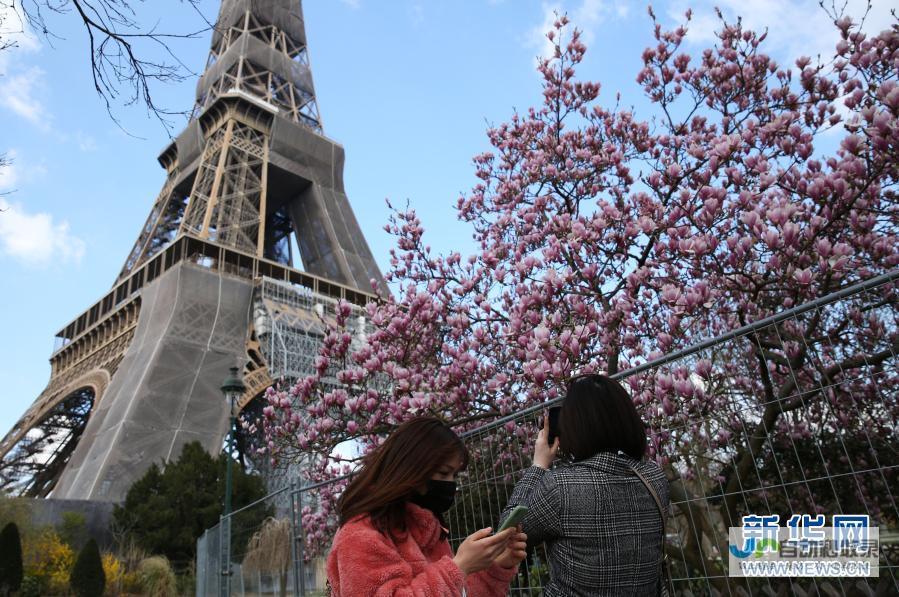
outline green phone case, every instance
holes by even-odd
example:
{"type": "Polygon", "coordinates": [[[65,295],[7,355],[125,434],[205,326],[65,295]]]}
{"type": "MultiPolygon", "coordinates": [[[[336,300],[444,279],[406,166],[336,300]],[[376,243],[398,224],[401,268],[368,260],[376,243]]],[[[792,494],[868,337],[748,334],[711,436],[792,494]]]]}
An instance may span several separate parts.
{"type": "Polygon", "coordinates": [[[524,518],[528,511],[527,507],[521,506],[516,506],[512,511],[498,530],[497,533],[501,532],[510,527],[517,525],[524,518]]]}

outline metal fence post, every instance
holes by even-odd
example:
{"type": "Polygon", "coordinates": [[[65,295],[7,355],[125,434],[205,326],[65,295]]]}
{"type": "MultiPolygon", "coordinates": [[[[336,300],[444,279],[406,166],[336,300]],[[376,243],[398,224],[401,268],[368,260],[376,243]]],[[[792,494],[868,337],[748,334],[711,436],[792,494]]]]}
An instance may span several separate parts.
{"type": "Polygon", "coordinates": [[[196,570],[196,576],[195,593],[196,597],[205,597],[207,584],[206,573],[208,544],[207,541],[209,531],[207,529],[201,537],[197,541],[196,570]]]}
{"type": "Polygon", "coordinates": [[[291,506],[292,548],[292,556],[294,567],[294,588],[295,594],[300,596],[305,597],[306,593],[305,587],[304,538],[302,524],[302,496],[301,489],[295,479],[291,481],[291,495],[290,502],[291,506]]]}
{"type": "Polygon", "coordinates": [[[230,577],[231,573],[230,550],[230,540],[231,518],[229,514],[228,516],[222,516],[220,520],[220,552],[221,556],[220,563],[221,567],[220,584],[220,597],[230,597],[230,577]]]}

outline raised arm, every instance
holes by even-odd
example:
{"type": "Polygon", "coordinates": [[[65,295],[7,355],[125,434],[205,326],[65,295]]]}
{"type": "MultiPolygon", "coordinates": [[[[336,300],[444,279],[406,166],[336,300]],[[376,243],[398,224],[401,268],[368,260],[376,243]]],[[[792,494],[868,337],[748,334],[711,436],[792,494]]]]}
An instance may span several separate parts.
{"type": "Polygon", "coordinates": [[[532,545],[558,537],[561,532],[559,512],[561,503],[558,485],[552,473],[538,466],[532,466],[525,470],[524,474],[516,486],[499,520],[504,521],[514,507],[519,505],[527,507],[528,511],[522,522],[522,530],[528,535],[528,543],[532,545]]]}
{"type": "Polygon", "coordinates": [[[548,443],[548,411],[544,411],[544,424],[537,437],[534,450],[533,465],[525,471],[523,476],[516,486],[508,504],[501,515],[500,525],[514,507],[520,505],[529,508],[522,524],[523,530],[528,535],[528,543],[533,545],[558,536],[561,532],[559,515],[560,509],[560,500],[559,489],[553,474],[548,471],[559,450],[559,441],[557,437],[551,447],[548,443]]]}

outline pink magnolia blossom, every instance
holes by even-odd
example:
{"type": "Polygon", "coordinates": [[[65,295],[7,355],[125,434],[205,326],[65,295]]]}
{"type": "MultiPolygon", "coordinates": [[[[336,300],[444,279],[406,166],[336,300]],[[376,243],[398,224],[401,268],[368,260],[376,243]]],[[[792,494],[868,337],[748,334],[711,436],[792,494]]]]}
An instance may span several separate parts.
{"type": "MultiPolygon", "coordinates": [[[[486,131],[492,149],[473,158],[476,185],[457,200],[458,218],[469,225],[478,249],[470,256],[432,252],[414,208],[395,209],[385,228],[396,240],[386,277],[395,292],[367,306],[370,329],[359,343],[349,331],[350,306],[341,304],[310,375],[290,389],[266,392],[261,427],[276,461],[312,456],[309,480],[333,479],[358,463],[358,457],[336,455],[335,446],[355,439],[362,455],[377,446],[399,421],[427,412],[454,424],[461,431],[559,396],[572,373],[617,373],[899,266],[897,179],[899,172],[899,37],[894,30],[865,38],[849,20],[835,22],[841,38],[832,61],[818,65],[803,57],[792,70],[764,54],[764,36],[723,22],[714,45],[690,58],[683,50],[686,26],[667,31],[657,24],[637,78],[651,105],[644,116],[600,95],[600,84],[575,78],[587,47],[562,17],[549,37],[556,52],[537,67],[543,79],[543,102],[486,131]]],[[[736,525],[745,472],[759,465],[758,449],[791,451],[793,438],[838,437],[850,430],[891,436],[899,410],[878,392],[896,391],[895,365],[874,387],[851,370],[879,366],[897,353],[895,324],[875,311],[849,306],[806,320],[792,320],[704,354],[626,379],[628,388],[650,427],[650,454],[680,477],[678,488],[697,501],[706,490],[727,494],[716,507],[727,527],[736,525]]],[[[319,490],[319,508],[303,513],[312,548],[325,546],[342,482],[319,490]]],[[[473,458],[495,459],[485,466],[511,461],[513,441],[473,447],[473,458]]],[[[874,477],[858,482],[858,499],[883,493],[874,477]]],[[[499,431],[507,438],[528,436],[524,426],[511,424],[499,431]]],[[[767,499],[770,491],[762,486],[754,496],[767,499]]],[[[777,466],[799,468],[784,457],[777,466]]]]}

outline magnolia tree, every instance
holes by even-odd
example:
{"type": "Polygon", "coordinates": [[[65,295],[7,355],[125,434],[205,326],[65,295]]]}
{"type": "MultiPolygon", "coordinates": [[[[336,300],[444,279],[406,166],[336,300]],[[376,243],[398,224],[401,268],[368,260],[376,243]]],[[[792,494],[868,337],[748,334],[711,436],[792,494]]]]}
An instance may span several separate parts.
{"type": "MultiPolygon", "coordinates": [[[[651,455],[668,467],[673,497],[695,505],[717,486],[719,499],[699,509],[706,512],[686,561],[697,568],[715,559],[715,529],[735,525],[749,505],[741,495],[741,483],[769,465],[768,475],[799,473],[775,458],[782,438],[838,437],[863,427],[876,437],[896,439],[896,294],[889,285],[878,288],[879,308],[852,300],[758,332],[747,342],[731,342],[690,359],[628,378],[627,370],[677,349],[890,271],[898,262],[896,182],[899,169],[899,27],[868,38],[848,18],[834,18],[840,40],[830,61],[799,58],[793,66],[780,66],[763,51],[764,36],[723,21],[715,45],[692,57],[683,48],[687,27],[665,30],[654,21],[654,44],[645,50],[637,79],[650,103],[644,116],[600,99],[600,84],[578,79],[575,72],[587,48],[562,16],[548,35],[556,54],[538,65],[543,81],[543,103],[488,131],[492,150],[473,159],[479,183],[458,201],[458,218],[470,224],[478,250],[471,256],[432,253],[414,209],[395,210],[386,229],[397,238],[387,278],[396,292],[367,307],[371,330],[362,341],[347,329],[350,307],[342,305],[311,375],[285,391],[270,390],[262,422],[273,459],[319,454],[312,478],[321,481],[349,470],[356,458],[336,455],[335,446],[352,439],[363,455],[402,419],[432,413],[462,430],[557,397],[572,372],[623,374],[652,431],[651,455]]],[[[326,545],[333,504],[326,494],[319,509],[305,512],[309,542],[326,545]]],[[[826,471],[846,455],[833,448],[816,466],[826,471]]],[[[874,485],[858,483],[859,500],[888,479],[881,474],[874,485]]],[[[807,498],[796,493],[786,510],[807,498]]],[[[333,498],[341,483],[325,491],[333,498]]]]}

